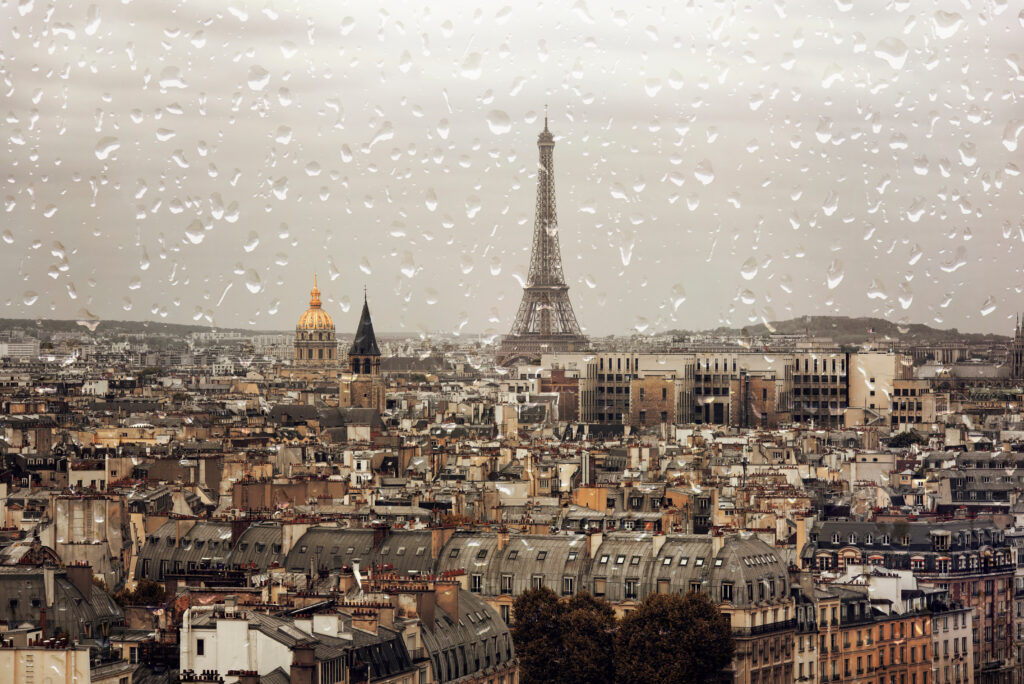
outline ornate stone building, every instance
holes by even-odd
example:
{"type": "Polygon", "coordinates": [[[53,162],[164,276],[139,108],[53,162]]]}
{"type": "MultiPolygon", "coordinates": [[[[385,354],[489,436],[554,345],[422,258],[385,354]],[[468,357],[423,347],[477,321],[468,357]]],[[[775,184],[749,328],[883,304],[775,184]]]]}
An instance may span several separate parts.
{"type": "Polygon", "coordinates": [[[1014,335],[1009,354],[1011,377],[1013,379],[1019,379],[1024,378],[1024,329],[1020,317],[1018,316],[1014,335]]]}
{"type": "Polygon", "coordinates": [[[297,367],[318,370],[336,370],[338,366],[337,342],[335,336],[335,325],[330,315],[321,308],[320,292],[317,286],[316,276],[314,274],[314,286],[310,293],[310,306],[300,317],[296,326],[294,347],[295,353],[294,360],[297,367]]]}

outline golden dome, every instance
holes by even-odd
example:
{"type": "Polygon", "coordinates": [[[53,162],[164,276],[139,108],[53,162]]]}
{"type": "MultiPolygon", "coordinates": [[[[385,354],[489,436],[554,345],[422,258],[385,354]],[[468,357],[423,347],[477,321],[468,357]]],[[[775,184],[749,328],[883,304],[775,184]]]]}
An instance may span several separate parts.
{"type": "Polygon", "coordinates": [[[333,330],[335,327],[333,320],[329,314],[321,308],[320,292],[317,286],[316,275],[314,275],[314,286],[310,293],[310,308],[301,315],[296,327],[299,330],[333,330]]]}

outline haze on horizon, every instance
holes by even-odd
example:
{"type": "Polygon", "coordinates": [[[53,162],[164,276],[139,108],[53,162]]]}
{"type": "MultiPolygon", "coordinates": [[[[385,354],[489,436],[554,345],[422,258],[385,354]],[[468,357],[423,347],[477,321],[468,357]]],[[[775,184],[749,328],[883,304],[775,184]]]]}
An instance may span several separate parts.
{"type": "Polygon", "coordinates": [[[560,237],[570,296],[584,332],[595,335],[733,326],[812,315],[875,316],[966,331],[1009,333],[1024,302],[1022,193],[1019,146],[1024,140],[1024,13],[1004,2],[872,2],[676,3],[626,10],[601,2],[514,4],[409,3],[387,8],[326,2],[53,2],[8,0],[0,5],[0,85],[5,95],[2,154],[5,171],[0,249],[7,317],[130,319],[288,330],[306,306],[314,272],[340,334],[354,330],[365,285],[378,331],[504,334],[515,316],[528,263],[535,199],[537,136],[548,104],[553,134],[560,237]]]}

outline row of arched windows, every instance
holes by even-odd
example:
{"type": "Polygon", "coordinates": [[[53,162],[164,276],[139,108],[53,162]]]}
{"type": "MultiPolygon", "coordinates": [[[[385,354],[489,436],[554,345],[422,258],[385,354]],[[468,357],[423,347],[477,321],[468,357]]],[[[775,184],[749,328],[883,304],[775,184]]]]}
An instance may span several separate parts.
{"type": "MultiPolygon", "coordinates": [[[[328,348],[326,358],[324,352],[323,348],[315,350],[317,353],[316,359],[334,359],[334,350],[328,348]]],[[[314,359],[314,350],[312,349],[306,350],[305,356],[302,349],[297,349],[297,359],[306,359],[310,360],[314,359]]]]}

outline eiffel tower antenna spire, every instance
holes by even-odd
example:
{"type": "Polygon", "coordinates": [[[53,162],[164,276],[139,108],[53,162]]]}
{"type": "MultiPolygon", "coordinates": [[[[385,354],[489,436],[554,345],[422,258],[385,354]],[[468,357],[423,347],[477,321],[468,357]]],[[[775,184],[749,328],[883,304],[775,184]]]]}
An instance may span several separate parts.
{"type": "Polygon", "coordinates": [[[553,171],[554,137],[548,128],[547,114],[545,105],[545,125],[538,137],[539,161],[535,222],[532,241],[530,265],[521,303],[510,333],[502,339],[498,354],[498,362],[506,366],[516,362],[538,360],[543,352],[574,351],[588,349],[589,341],[582,333],[568,297],[568,286],[565,281],[560,252],[553,171]]]}

